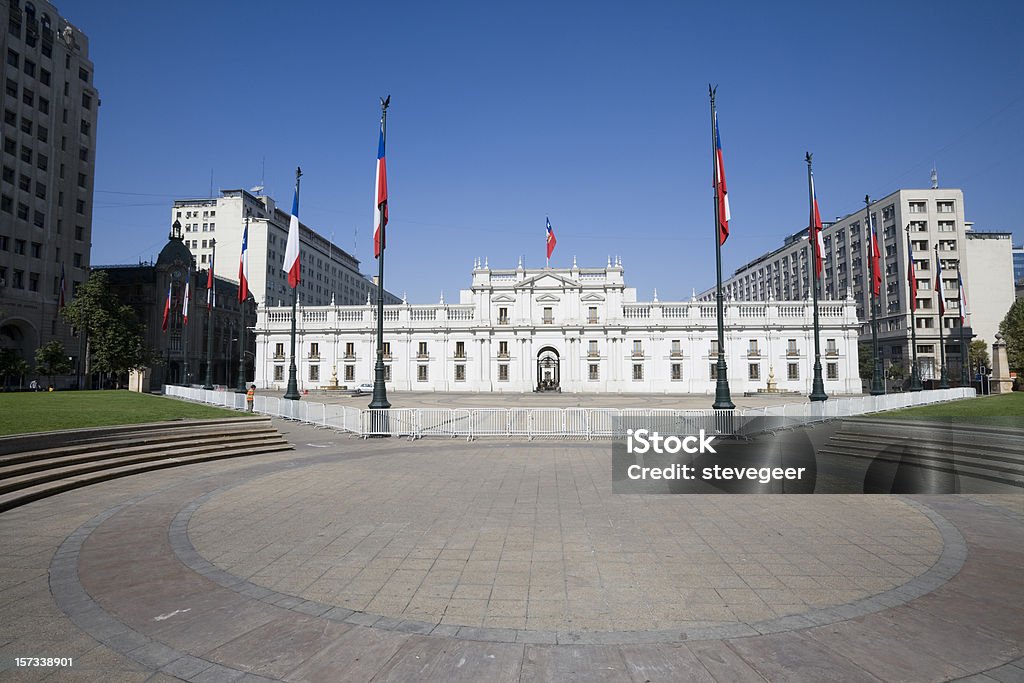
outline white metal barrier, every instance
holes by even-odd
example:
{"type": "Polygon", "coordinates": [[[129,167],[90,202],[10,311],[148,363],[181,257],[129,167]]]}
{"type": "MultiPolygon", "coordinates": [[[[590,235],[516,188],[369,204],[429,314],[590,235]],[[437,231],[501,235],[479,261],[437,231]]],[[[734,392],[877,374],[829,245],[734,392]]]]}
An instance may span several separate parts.
{"type": "MultiPolygon", "coordinates": [[[[901,408],[974,397],[976,393],[972,387],[831,399],[821,403],[797,403],[733,410],[696,409],[692,410],[626,408],[498,408],[458,409],[434,408],[366,409],[309,401],[296,401],[257,395],[254,402],[254,412],[308,423],[365,437],[386,436],[467,438],[492,437],[539,439],[609,439],[622,436],[632,423],[652,427],[666,433],[696,433],[701,429],[710,434],[752,434],[794,427],[810,423],[901,408]]],[[[246,410],[246,395],[229,391],[166,385],[164,395],[241,410],[246,410]]]]}

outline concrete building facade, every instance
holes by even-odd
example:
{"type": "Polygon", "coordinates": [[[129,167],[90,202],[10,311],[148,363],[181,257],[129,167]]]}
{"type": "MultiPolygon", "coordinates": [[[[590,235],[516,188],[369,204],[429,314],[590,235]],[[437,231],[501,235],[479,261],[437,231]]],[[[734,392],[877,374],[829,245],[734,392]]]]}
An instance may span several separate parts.
{"type": "MultiPolygon", "coordinates": [[[[214,252],[210,240],[216,240],[215,274],[237,282],[243,229],[248,218],[249,288],[260,305],[290,304],[292,293],[282,268],[291,214],[279,209],[272,198],[237,189],[222,190],[220,196],[212,199],[180,199],[173,203],[171,220],[181,222],[184,244],[191,250],[199,267],[205,267],[214,252]]],[[[365,303],[368,295],[375,301],[377,296],[375,283],[359,273],[360,261],[300,221],[300,257],[302,277],[298,290],[300,302],[311,305],[327,305],[331,303],[346,305],[365,303]]],[[[385,303],[397,304],[401,300],[385,291],[385,303]]]]}
{"type": "Polygon", "coordinates": [[[3,60],[2,137],[0,192],[0,349],[10,349],[33,365],[36,348],[58,339],[78,366],[79,341],[58,317],[63,270],[66,300],[70,300],[76,287],[87,279],[90,264],[97,120],[99,104],[87,36],[61,16],[55,7],[44,0],[12,0],[0,3],[0,56],[3,60]]]}
{"type": "MultiPolygon", "coordinates": [[[[565,392],[714,393],[717,350],[716,307],[700,302],[637,302],[635,289],[626,286],[621,262],[597,268],[492,269],[479,263],[473,268],[471,288],[461,291],[458,304],[390,305],[384,309],[384,350],[388,389],[431,391],[506,392],[557,390],[565,392]]],[[[809,393],[813,366],[812,309],[805,301],[774,301],[728,305],[726,309],[727,358],[732,392],[754,392],[767,387],[771,376],[780,390],[809,393]]],[[[376,308],[365,306],[301,306],[297,323],[297,365],[300,390],[330,386],[334,376],[342,387],[372,381],[376,352],[376,308]]],[[[853,300],[834,301],[821,307],[821,348],[826,390],[832,393],[859,393],[856,314],[853,300]]],[[[283,389],[287,382],[291,310],[287,307],[261,308],[258,315],[255,383],[262,388],[283,389]]]]}
{"type": "MultiPolygon", "coordinates": [[[[960,189],[928,189],[901,189],[871,203],[869,208],[878,234],[882,283],[877,317],[880,351],[886,371],[896,364],[908,372],[912,360],[907,250],[909,234],[917,284],[916,336],[918,361],[922,379],[937,379],[941,363],[939,325],[946,340],[946,362],[951,378],[958,378],[961,359],[956,264],[960,261],[970,314],[964,334],[969,339],[973,333],[971,326],[987,335],[999,322],[1013,301],[1012,288],[986,288],[990,278],[1012,281],[1008,241],[985,237],[991,233],[974,233],[965,218],[963,193],[960,189]],[[935,284],[938,261],[942,261],[942,295],[946,312],[940,322],[935,284]]],[[[825,224],[823,232],[824,252],[822,299],[826,303],[853,295],[862,343],[871,341],[870,239],[865,209],[825,224]]],[[[811,249],[805,228],[787,238],[783,246],[744,265],[722,284],[726,300],[765,301],[771,296],[807,300],[811,298],[809,273],[811,249]]],[[[701,301],[714,301],[713,287],[698,296],[701,301]]]]}

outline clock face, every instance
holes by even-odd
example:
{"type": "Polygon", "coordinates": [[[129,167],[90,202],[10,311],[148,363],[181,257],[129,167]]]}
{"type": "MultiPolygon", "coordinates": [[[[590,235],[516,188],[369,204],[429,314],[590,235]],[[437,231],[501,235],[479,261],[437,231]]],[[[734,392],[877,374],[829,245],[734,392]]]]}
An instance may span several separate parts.
{"type": "Polygon", "coordinates": [[[182,272],[181,270],[176,268],[171,271],[171,275],[173,279],[180,280],[182,277],[182,272]]]}

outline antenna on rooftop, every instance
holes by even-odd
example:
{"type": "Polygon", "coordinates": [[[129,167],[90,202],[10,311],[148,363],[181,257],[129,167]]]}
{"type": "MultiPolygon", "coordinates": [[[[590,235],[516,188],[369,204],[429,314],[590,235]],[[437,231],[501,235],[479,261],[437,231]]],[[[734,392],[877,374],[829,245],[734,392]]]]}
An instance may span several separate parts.
{"type": "Polygon", "coordinates": [[[931,189],[938,189],[938,181],[937,168],[933,162],[933,167],[931,171],[931,189]]]}

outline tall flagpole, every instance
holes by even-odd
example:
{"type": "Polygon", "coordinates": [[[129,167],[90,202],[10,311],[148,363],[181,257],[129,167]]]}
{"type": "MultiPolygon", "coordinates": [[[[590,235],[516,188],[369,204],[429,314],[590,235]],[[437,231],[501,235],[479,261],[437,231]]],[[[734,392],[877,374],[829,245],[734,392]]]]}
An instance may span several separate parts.
{"type": "Polygon", "coordinates": [[[189,371],[189,331],[187,321],[187,315],[191,276],[191,256],[190,254],[189,264],[186,270],[186,279],[182,290],[183,294],[182,311],[182,327],[183,349],[183,385],[187,387],[190,386],[189,371]]]}
{"type": "MultiPolygon", "coordinates": [[[[910,302],[911,320],[911,325],[912,365],[910,381],[910,391],[913,392],[921,391],[923,387],[921,383],[917,355],[916,332],[916,300],[915,287],[909,287],[911,300],[910,302]]],[[[907,246],[908,260],[912,263],[913,257],[912,242],[910,238],[910,226],[909,222],[905,228],[907,235],[907,246]]],[[[908,274],[910,267],[911,263],[908,263],[908,274]]],[[[916,272],[914,276],[916,279],[916,272]]]]}
{"type": "Polygon", "coordinates": [[[941,266],[939,263],[938,244],[934,246],[938,275],[936,279],[936,290],[939,306],[939,314],[938,318],[940,349],[940,378],[939,389],[948,389],[949,385],[946,362],[945,346],[944,341],[944,311],[945,303],[942,289],[941,272],[941,266]]]}
{"type": "Polygon", "coordinates": [[[215,260],[215,239],[210,239],[210,245],[212,250],[211,253],[209,281],[210,286],[207,291],[208,305],[207,325],[208,329],[206,354],[207,358],[205,377],[204,390],[213,390],[213,341],[214,337],[212,317],[213,313],[215,278],[213,271],[215,260]]]}
{"type": "MultiPolygon", "coordinates": [[[[242,277],[248,277],[245,272],[240,273],[238,294],[239,298],[240,321],[239,338],[239,362],[237,378],[236,392],[241,393],[246,393],[247,389],[245,380],[244,363],[246,327],[246,310],[248,299],[248,291],[243,297],[242,281],[242,277]]],[[[243,242],[247,240],[249,217],[245,216],[245,222],[243,242]]],[[[244,254],[240,257],[247,260],[247,254],[244,254]]],[[[243,249],[248,245],[243,244],[243,249]]]]}
{"type": "MultiPolygon", "coordinates": [[[[374,209],[380,214],[377,296],[377,337],[376,360],[374,368],[374,383],[371,403],[367,406],[371,409],[389,409],[391,405],[387,398],[385,380],[384,347],[383,337],[384,289],[384,258],[386,247],[386,222],[380,204],[374,209]]],[[[390,103],[390,96],[380,99],[382,112],[381,123],[381,137],[386,156],[386,117],[387,109],[390,103]]],[[[378,433],[388,432],[387,414],[383,413],[379,422],[374,425],[374,431],[378,433]]],[[[375,179],[379,188],[380,177],[375,179]]]]}
{"type": "Polygon", "coordinates": [[[809,398],[813,403],[827,400],[828,396],[825,391],[823,382],[820,352],[820,338],[818,292],[820,280],[819,271],[819,260],[824,255],[818,253],[819,235],[820,226],[815,204],[815,196],[813,184],[812,154],[807,152],[805,158],[807,164],[810,214],[809,234],[811,241],[812,256],[814,261],[811,272],[813,279],[812,291],[814,348],[814,357],[812,389],[809,398]]]}
{"type": "Polygon", "coordinates": [[[960,315],[960,334],[961,356],[961,386],[967,386],[969,382],[968,365],[968,357],[964,326],[966,319],[966,313],[964,305],[966,300],[962,290],[962,280],[960,270],[960,259],[956,260],[957,271],[958,293],[958,308],[960,315]]]}
{"type": "Polygon", "coordinates": [[[712,87],[709,83],[709,91],[711,111],[711,126],[713,169],[714,203],[714,235],[716,259],[716,288],[718,355],[716,367],[716,391],[713,409],[731,410],[736,406],[731,400],[730,390],[727,377],[727,364],[725,360],[724,325],[724,302],[722,282],[721,253],[721,232],[719,200],[719,178],[717,133],[715,100],[717,87],[712,87]]]}
{"type": "Polygon", "coordinates": [[[866,212],[865,217],[867,232],[868,255],[870,268],[869,301],[871,309],[872,349],[872,378],[870,390],[870,395],[880,395],[885,393],[880,371],[877,318],[878,300],[881,296],[875,294],[875,279],[881,275],[875,272],[881,264],[876,264],[874,254],[876,239],[875,232],[872,228],[872,223],[870,213],[870,195],[865,195],[866,212]]]}
{"type": "MultiPolygon", "coordinates": [[[[290,351],[289,377],[286,392],[282,398],[292,400],[300,400],[301,396],[299,393],[297,385],[297,368],[295,358],[298,282],[293,288],[293,296],[291,318],[290,351]]],[[[294,202],[296,207],[298,206],[301,178],[301,168],[297,166],[296,171],[295,197],[294,202]]],[[[296,235],[297,241],[300,235],[296,235]]]]}

